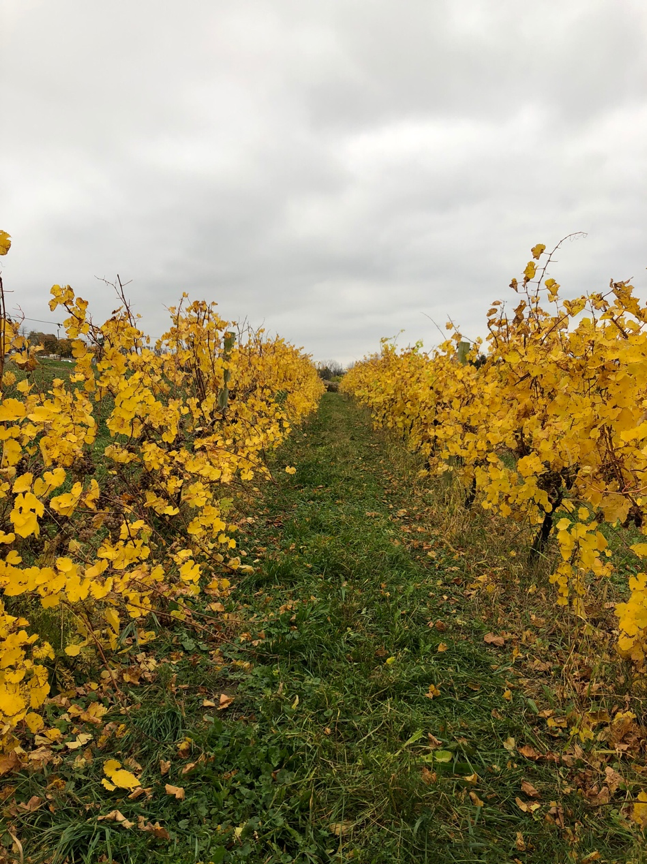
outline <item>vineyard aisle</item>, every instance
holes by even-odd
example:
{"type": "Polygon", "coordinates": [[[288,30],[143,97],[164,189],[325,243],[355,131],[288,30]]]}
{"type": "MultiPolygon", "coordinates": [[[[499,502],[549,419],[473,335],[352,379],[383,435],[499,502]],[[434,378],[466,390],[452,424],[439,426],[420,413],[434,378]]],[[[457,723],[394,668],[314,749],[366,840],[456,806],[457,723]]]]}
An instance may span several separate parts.
{"type": "Polygon", "coordinates": [[[124,738],[120,759],[134,758],[143,767],[142,786],[152,787],[151,798],[119,799],[77,787],[80,804],[92,797],[104,816],[117,807],[133,828],[71,808],[58,813],[44,835],[69,861],[164,862],[381,862],[522,864],[577,861],[644,862],[613,807],[594,808],[568,786],[565,765],[537,756],[561,750],[565,740],[549,736],[535,706],[518,688],[511,647],[483,642],[488,630],[470,600],[460,554],[447,548],[429,529],[429,493],[413,488],[418,464],[400,448],[372,431],[367,414],[341,395],[326,394],[317,413],[283,446],[274,470],[276,482],[264,488],[262,505],[239,538],[248,562],[259,558],[254,575],[240,578],[229,607],[239,618],[238,636],[218,646],[223,659],[213,668],[213,645],[188,634],[179,637],[191,661],[178,660],[164,688],[140,689],[141,708],[131,713],[132,730],[124,738]],[[159,831],[136,829],[142,817],[159,831]],[[292,476],[283,470],[285,465],[298,467],[292,476]]]}

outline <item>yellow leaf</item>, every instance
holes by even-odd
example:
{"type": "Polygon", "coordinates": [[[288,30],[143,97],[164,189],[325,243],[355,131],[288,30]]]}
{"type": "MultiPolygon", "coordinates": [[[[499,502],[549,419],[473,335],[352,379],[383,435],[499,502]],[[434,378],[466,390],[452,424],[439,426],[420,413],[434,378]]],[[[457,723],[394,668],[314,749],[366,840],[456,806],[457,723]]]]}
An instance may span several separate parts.
{"type": "Polygon", "coordinates": [[[110,791],[114,791],[117,787],[104,777],[101,781],[102,785],[108,790],[110,791]]]}
{"type": "Polygon", "coordinates": [[[125,789],[132,789],[141,785],[139,780],[130,772],[120,768],[110,775],[110,779],[115,786],[125,789]]]}
{"type": "Polygon", "coordinates": [[[448,646],[444,643],[440,642],[437,648],[437,652],[440,653],[446,652],[448,650],[448,646]]]}
{"type": "Polygon", "coordinates": [[[534,259],[539,259],[540,255],[544,252],[546,248],[545,244],[538,244],[531,248],[531,253],[534,259]]]}
{"type": "MultiPolygon", "coordinates": [[[[118,613],[113,608],[109,608],[104,611],[104,616],[107,622],[115,633],[119,634],[120,630],[120,626],[119,617],[118,613]]],[[[86,573],[87,576],[87,570],[86,573]]]]}
{"type": "Polygon", "coordinates": [[[104,772],[107,776],[111,776],[115,771],[121,768],[121,764],[118,760],[111,759],[106,762],[104,766],[104,772]]]}
{"type": "Polygon", "coordinates": [[[25,720],[26,723],[31,732],[35,734],[43,728],[44,724],[43,718],[39,715],[33,712],[31,712],[26,715],[25,720]]]}
{"type": "Polygon", "coordinates": [[[647,792],[642,792],[638,793],[637,800],[633,805],[631,819],[643,828],[647,828],[647,792]]]}
{"type": "Polygon", "coordinates": [[[65,653],[71,657],[75,657],[79,655],[81,651],[82,646],[78,644],[71,644],[65,648],[65,653]]]}
{"type": "Polygon", "coordinates": [[[287,466],[285,469],[285,472],[291,475],[295,474],[296,472],[296,468],[291,466],[287,466]]]}
{"type": "Polygon", "coordinates": [[[0,691],[0,712],[6,716],[10,717],[15,715],[24,710],[26,706],[25,700],[16,692],[11,692],[3,688],[0,691]]]}
{"type": "Polygon", "coordinates": [[[21,419],[26,416],[26,409],[23,403],[13,398],[4,399],[0,406],[0,422],[9,422],[21,419]]]}
{"type": "Polygon", "coordinates": [[[4,231],[0,231],[0,255],[5,256],[9,250],[11,246],[11,242],[10,235],[4,231]]]}
{"type": "Polygon", "coordinates": [[[31,489],[31,485],[33,480],[33,473],[25,473],[16,479],[11,490],[15,493],[22,493],[27,492],[31,489]]]}

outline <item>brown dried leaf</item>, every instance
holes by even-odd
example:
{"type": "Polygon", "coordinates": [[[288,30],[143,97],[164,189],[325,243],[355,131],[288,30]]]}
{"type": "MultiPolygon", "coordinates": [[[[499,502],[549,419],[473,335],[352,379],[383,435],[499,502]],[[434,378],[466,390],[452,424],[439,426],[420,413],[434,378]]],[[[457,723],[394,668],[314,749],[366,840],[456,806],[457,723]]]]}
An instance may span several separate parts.
{"type": "Polygon", "coordinates": [[[541,807],[540,803],[533,802],[525,802],[520,798],[516,796],[515,801],[517,805],[522,812],[528,813],[532,813],[541,807]]]}
{"type": "Polygon", "coordinates": [[[619,785],[624,782],[622,776],[615,770],[608,765],[605,769],[605,780],[611,794],[615,793],[619,785]]]}
{"type": "Polygon", "coordinates": [[[153,824],[146,822],[144,816],[140,815],[138,817],[138,826],[139,830],[152,833],[157,839],[171,840],[170,835],[166,829],[157,822],[153,824]]]}
{"type": "Polygon", "coordinates": [[[185,796],[185,788],[181,787],[174,786],[170,784],[165,784],[165,790],[167,794],[172,795],[178,800],[184,800],[185,796]]]}
{"type": "Polygon", "coordinates": [[[14,752],[6,755],[0,756],[0,777],[17,769],[20,767],[21,763],[19,756],[14,752]]]}
{"type": "Polygon", "coordinates": [[[541,758],[542,754],[535,749],[527,745],[524,745],[518,748],[517,747],[517,752],[524,757],[535,761],[541,758]]]}
{"type": "Polygon", "coordinates": [[[119,810],[114,810],[102,816],[97,817],[97,821],[115,821],[123,825],[127,829],[134,827],[134,823],[129,821],[119,810]]]}
{"type": "Polygon", "coordinates": [[[44,803],[44,799],[37,797],[39,796],[33,795],[29,800],[18,805],[21,810],[25,812],[34,812],[44,803]]]}
{"type": "Polygon", "coordinates": [[[497,647],[503,647],[505,643],[505,639],[504,637],[490,632],[485,635],[483,639],[485,643],[493,645],[497,647]]]}
{"type": "Polygon", "coordinates": [[[540,793],[538,791],[529,781],[523,780],[521,784],[521,788],[523,792],[527,795],[531,797],[539,797],[540,793]]]}
{"type": "Polygon", "coordinates": [[[152,797],[152,787],[145,788],[140,786],[127,796],[129,800],[136,800],[145,794],[147,798],[152,797]]]}
{"type": "Polygon", "coordinates": [[[235,698],[224,693],[220,695],[219,701],[218,710],[223,710],[227,708],[231,705],[235,698]]]}

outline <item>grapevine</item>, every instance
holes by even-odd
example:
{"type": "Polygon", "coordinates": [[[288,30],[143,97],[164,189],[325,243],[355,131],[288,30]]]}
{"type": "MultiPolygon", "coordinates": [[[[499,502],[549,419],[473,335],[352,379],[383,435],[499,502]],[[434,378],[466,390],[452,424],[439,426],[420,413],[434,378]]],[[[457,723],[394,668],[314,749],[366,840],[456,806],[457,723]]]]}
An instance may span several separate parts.
{"type": "MultiPolygon", "coordinates": [[[[270,474],[265,458],[316,405],[323,387],[308,355],[279,338],[268,338],[263,331],[237,330],[218,315],[216,305],[183,297],[170,311],[171,327],[154,343],[142,332],[119,283],[121,305],[103,325],[94,325],[86,303],[68,286],[51,288],[50,309],[66,311],[65,331],[72,344],[75,366],[69,382],[57,377],[47,387],[39,387],[33,373],[38,367],[38,348],[30,345],[6,312],[2,291],[0,438],[3,446],[0,473],[0,587],[5,601],[0,603],[0,747],[13,751],[22,728],[37,732],[45,726],[40,710],[50,691],[46,661],[54,657],[54,648],[30,629],[26,616],[10,614],[6,607],[26,609],[35,598],[44,608],[64,607],[75,621],[76,635],[64,650],[69,657],[97,650],[104,660],[117,649],[123,628],[132,621],[140,644],[155,636],[145,623],[154,609],[181,620],[192,619],[191,599],[202,591],[215,600],[229,594],[232,574],[251,570],[236,554],[235,527],[228,518],[231,502],[226,490],[270,474]]],[[[0,253],[7,254],[11,239],[0,232],[0,253]]]]}
{"type": "MultiPolygon", "coordinates": [[[[430,474],[453,473],[464,486],[467,506],[477,497],[482,508],[532,527],[531,559],[544,554],[550,537],[555,535],[559,556],[550,578],[557,588],[557,604],[570,606],[579,617],[586,617],[586,593],[590,580],[607,580],[617,569],[605,527],[647,530],[647,306],[640,302],[630,281],[611,282],[607,290],[561,300],[557,281],[547,275],[555,250],[547,255],[545,244],[536,244],[520,280],[513,279],[510,286],[518,298],[511,312],[503,302],[495,300],[487,314],[487,338],[468,345],[451,322],[448,337],[435,351],[426,354],[419,345],[399,351],[386,339],[379,352],[356,365],[344,378],[344,389],[370,408],[376,425],[404,435],[412,448],[424,454],[430,474]]],[[[618,651],[645,670],[647,651],[647,574],[638,572],[628,578],[628,599],[615,607],[619,625],[618,651]]],[[[647,542],[631,543],[638,567],[647,553],[647,542]]]]}

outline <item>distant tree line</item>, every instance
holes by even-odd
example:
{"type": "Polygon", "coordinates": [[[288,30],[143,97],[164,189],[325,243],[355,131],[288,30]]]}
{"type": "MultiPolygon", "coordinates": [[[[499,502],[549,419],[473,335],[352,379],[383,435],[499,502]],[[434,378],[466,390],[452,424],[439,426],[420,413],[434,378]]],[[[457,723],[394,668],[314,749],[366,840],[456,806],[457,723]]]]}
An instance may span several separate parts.
{"type": "Polygon", "coordinates": [[[28,339],[31,345],[43,345],[43,354],[56,355],[63,357],[72,357],[72,341],[66,338],[60,339],[53,334],[36,331],[31,331],[28,335],[28,339]]]}
{"type": "Polygon", "coordinates": [[[324,381],[329,381],[341,378],[345,374],[346,370],[342,364],[334,360],[317,361],[315,365],[319,375],[324,381]]]}

